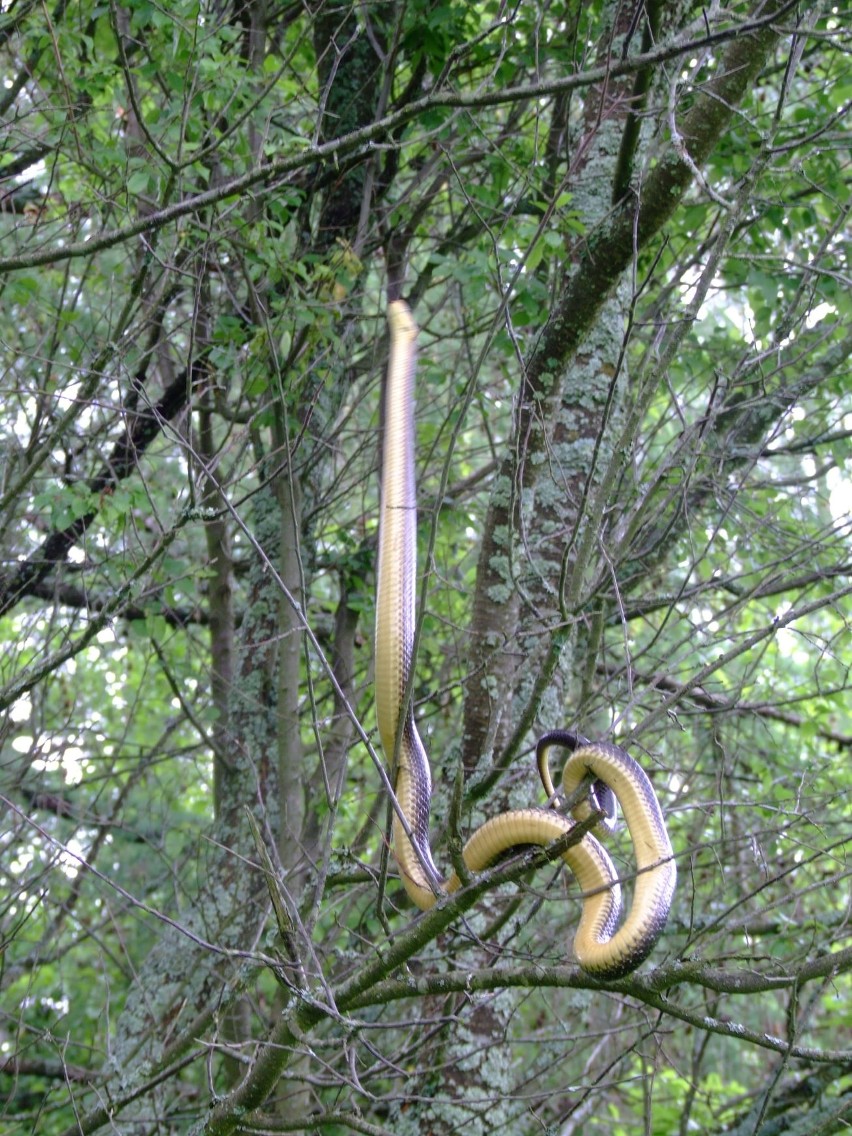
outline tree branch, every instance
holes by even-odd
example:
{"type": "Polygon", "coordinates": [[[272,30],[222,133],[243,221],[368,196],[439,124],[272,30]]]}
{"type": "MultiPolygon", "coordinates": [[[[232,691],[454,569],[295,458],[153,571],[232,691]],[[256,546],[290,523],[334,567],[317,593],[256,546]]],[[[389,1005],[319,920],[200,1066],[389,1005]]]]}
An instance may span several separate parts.
{"type": "MultiPolygon", "coordinates": [[[[775,34],[770,29],[775,22],[796,6],[797,0],[788,1],[757,19],[695,39],[679,37],[649,52],[558,79],[499,90],[491,89],[472,93],[443,91],[433,93],[390,113],[373,123],[325,143],[314,143],[304,139],[302,152],[280,158],[143,217],[126,226],[106,231],[89,239],[22,255],[0,258],[0,273],[54,263],[80,256],[88,256],[162,227],[260,185],[264,192],[274,192],[286,184],[299,185],[290,176],[306,170],[305,185],[310,179],[307,171],[328,162],[333,164],[344,156],[366,158],[381,149],[395,150],[399,144],[384,141],[410,122],[429,111],[442,108],[467,110],[531,100],[589,86],[713,46],[731,42],[740,45],[739,55],[747,62],[750,54],[742,45],[751,43],[750,36],[771,41],[775,34]]],[[[753,72],[748,67],[744,77],[750,79],[753,72]]]]}
{"type": "MultiPolygon", "coordinates": [[[[166,389],[156,405],[140,412],[126,425],[124,433],[114,446],[111,454],[97,475],[86,484],[90,494],[95,497],[109,491],[136,469],[139,459],[166,423],[176,416],[188,403],[191,387],[204,367],[203,359],[194,362],[190,370],[183,370],[166,389]]],[[[64,529],[51,532],[38,551],[5,577],[0,577],[0,616],[6,613],[43,581],[49,572],[64,561],[71,548],[79,541],[98,515],[98,509],[92,509],[64,529]]]]}

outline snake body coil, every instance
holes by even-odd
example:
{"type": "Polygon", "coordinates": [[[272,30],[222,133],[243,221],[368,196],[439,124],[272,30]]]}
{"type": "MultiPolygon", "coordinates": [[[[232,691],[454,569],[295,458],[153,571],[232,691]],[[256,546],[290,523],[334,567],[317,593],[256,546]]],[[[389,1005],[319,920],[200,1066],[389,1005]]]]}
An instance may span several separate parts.
{"type": "MultiPolygon", "coordinates": [[[[395,794],[405,825],[396,814],[393,823],[393,848],[404,886],[412,901],[423,910],[432,907],[440,893],[458,890],[458,876],[443,881],[433,861],[429,838],[431,783],[429,761],[415,725],[409,690],[413,662],[416,586],[416,507],[413,399],[417,329],[406,303],[395,301],[388,308],[391,344],[385,404],[378,571],[375,658],[376,707],[382,747],[396,771],[395,794]]],[[[539,771],[549,796],[553,795],[548,756],[554,746],[571,752],[563,770],[563,792],[569,797],[589,773],[620,801],[636,853],[637,875],[631,912],[616,932],[621,909],[621,892],[615,867],[599,841],[589,834],[562,853],[583,894],[582,916],[574,939],[574,953],[583,970],[603,977],[617,977],[635,968],[647,956],[665,925],[677,875],[664,820],[652,786],[641,768],[619,746],[588,742],[574,734],[559,731],[545,735],[538,744],[539,771]]],[[[572,830],[576,821],[551,809],[529,808],[503,812],[476,830],[463,849],[463,861],[471,872],[482,871],[508,850],[533,845],[546,847],[572,830]]],[[[589,806],[582,801],[573,811],[578,820],[588,814],[589,806]]]]}

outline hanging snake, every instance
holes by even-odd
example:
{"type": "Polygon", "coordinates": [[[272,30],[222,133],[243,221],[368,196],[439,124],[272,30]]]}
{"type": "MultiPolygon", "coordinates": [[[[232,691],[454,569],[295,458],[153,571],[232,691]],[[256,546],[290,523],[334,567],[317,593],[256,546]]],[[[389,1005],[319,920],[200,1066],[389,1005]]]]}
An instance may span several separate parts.
{"type": "MultiPolygon", "coordinates": [[[[553,748],[569,752],[562,774],[562,792],[566,799],[576,795],[585,779],[592,778],[592,788],[569,817],[552,808],[532,807],[507,811],[485,822],[467,841],[461,855],[469,873],[481,872],[509,851],[531,846],[547,847],[570,832],[592,810],[605,813],[604,829],[614,823],[614,798],[620,803],[635,850],[636,872],[632,908],[620,928],[621,891],[615,866],[600,842],[589,833],[561,854],[576,878],[583,897],[581,918],[574,939],[574,955],[584,971],[602,977],[621,977],[642,963],[665,926],[677,874],[663,816],[651,783],[636,762],[618,745],[590,741],[566,730],[546,733],[536,746],[539,774],[549,799],[556,799],[548,765],[553,748]]],[[[395,794],[398,807],[393,823],[393,850],[406,892],[419,909],[431,909],[439,895],[456,891],[461,883],[455,872],[444,881],[433,861],[429,836],[431,778],[428,758],[415,724],[410,692],[416,615],[416,505],[413,398],[417,329],[407,304],[395,300],[389,304],[390,351],[384,408],[375,655],[375,695],[379,730],[386,757],[395,770],[395,794]]]]}

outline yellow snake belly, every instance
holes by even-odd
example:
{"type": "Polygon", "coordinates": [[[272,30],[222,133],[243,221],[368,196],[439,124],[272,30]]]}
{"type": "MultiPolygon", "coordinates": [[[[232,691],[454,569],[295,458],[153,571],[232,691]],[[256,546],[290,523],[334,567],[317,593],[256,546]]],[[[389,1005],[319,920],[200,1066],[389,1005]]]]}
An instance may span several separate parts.
{"type": "MultiPolygon", "coordinates": [[[[414,387],[417,329],[407,304],[396,301],[389,303],[390,354],[385,392],[375,638],[375,694],[381,744],[395,772],[396,813],[393,824],[393,849],[405,890],[419,909],[429,909],[440,894],[459,889],[456,874],[444,881],[434,864],[429,837],[431,782],[429,761],[415,724],[410,695],[416,613],[416,495],[414,457],[414,387]]],[[[636,876],[631,910],[620,927],[621,891],[616,869],[601,843],[591,833],[561,854],[577,880],[584,901],[574,943],[574,954],[583,970],[602,977],[617,977],[634,969],[649,953],[665,926],[677,876],[673,856],[660,806],[646,774],[620,746],[590,742],[566,731],[555,731],[543,736],[537,747],[539,770],[549,796],[554,796],[549,770],[549,752],[556,747],[571,753],[563,768],[562,791],[568,798],[588,774],[607,787],[621,805],[636,854],[636,876]]],[[[510,850],[530,846],[548,847],[588,814],[588,803],[576,805],[573,819],[547,807],[509,810],[485,822],[468,840],[461,855],[470,872],[480,872],[510,850]]]]}

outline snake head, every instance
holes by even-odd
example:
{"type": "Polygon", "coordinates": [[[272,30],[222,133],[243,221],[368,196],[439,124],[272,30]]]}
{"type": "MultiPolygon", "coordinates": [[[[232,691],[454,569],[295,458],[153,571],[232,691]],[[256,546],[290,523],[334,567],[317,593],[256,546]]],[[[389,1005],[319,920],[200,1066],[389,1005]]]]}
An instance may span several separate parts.
{"type": "MultiPolygon", "coordinates": [[[[611,786],[600,777],[593,777],[590,772],[581,780],[576,780],[573,793],[563,794],[563,801],[567,795],[567,805],[576,820],[581,821],[586,819],[593,813],[602,814],[594,829],[600,835],[606,835],[617,827],[618,810],[617,795],[611,786]]],[[[595,744],[583,735],[573,731],[555,730],[547,733],[539,741],[537,747],[537,760],[540,777],[550,799],[557,799],[558,795],[554,790],[549,769],[549,751],[553,746],[568,750],[571,754],[591,747],[595,744]]]]}

